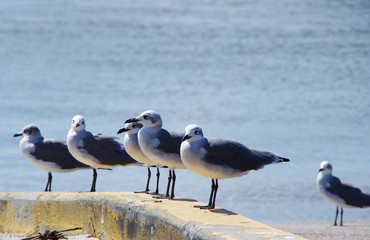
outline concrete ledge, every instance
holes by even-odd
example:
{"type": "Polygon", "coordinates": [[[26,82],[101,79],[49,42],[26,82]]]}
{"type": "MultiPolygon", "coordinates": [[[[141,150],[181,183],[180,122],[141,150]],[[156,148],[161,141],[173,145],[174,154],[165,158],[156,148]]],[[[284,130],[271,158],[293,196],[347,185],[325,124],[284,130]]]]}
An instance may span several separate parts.
{"type": "Polygon", "coordinates": [[[206,210],[199,210],[192,205],[203,204],[190,199],[181,199],[156,201],[148,194],[118,193],[107,193],[99,192],[97,193],[0,193],[0,232],[19,233],[42,231],[46,229],[60,230],[78,227],[84,229],[79,233],[90,234],[101,239],[221,239],[303,239],[302,237],[262,224],[224,209],[206,210]]]}

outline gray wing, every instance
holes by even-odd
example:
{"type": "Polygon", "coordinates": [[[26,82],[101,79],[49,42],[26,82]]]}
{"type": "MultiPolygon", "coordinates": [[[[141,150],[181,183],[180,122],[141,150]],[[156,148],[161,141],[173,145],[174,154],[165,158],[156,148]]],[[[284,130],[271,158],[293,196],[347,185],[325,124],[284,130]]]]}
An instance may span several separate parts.
{"type": "Polygon", "coordinates": [[[88,168],[90,167],[78,161],[72,156],[68,150],[67,146],[64,142],[52,140],[45,140],[35,144],[35,151],[31,153],[34,157],[45,162],[50,162],[58,164],[62,169],[88,168]]]}
{"type": "Polygon", "coordinates": [[[163,151],[167,153],[171,153],[180,154],[180,148],[183,136],[185,135],[183,134],[182,134],[171,132],[166,131],[168,130],[162,129],[161,130],[158,134],[157,137],[158,138],[160,143],[157,148],[157,149],[161,149],[163,151]]]}
{"type": "Polygon", "coordinates": [[[90,155],[94,156],[101,164],[108,165],[122,165],[122,166],[130,164],[137,163],[125,150],[123,146],[118,142],[117,142],[115,137],[110,137],[104,136],[100,134],[94,136],[90,133],[87,137],[83,139],[83,149],[87,151],[90,155]]]}
{"type": "Polygon", "coordinates": [[[264,165],[272,163],[276,160],[276,156],[270,152],[266,152],[254,150],[251,150],[245,146],[237,142],[225,140],[217,139],[207,139],[207,142],[203,145],[206,150],[205,160],[210,163],[218,165],[222,165],[231,167],[242,171],[257,170],[264,167],[264,165]]]}
{"type": "Polygon", "coordinates": [[[358,188],[342,183],[339,178],[333,176],[330,180],[329,183],[330,183],[330,187],[325,187],[326,190],[331,193],[338,196],[345,201],[346,204],[353,206],[362,208],[368,206],[370,206],[370,195],[366,194],[365,194],[358,188]]]}

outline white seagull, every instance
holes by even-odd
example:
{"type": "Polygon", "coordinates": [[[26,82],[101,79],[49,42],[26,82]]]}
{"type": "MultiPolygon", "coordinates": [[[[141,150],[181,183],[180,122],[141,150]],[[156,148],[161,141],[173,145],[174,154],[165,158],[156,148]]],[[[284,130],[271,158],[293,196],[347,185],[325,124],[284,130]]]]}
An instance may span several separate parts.
{"type": "Polygon", "coordinates": [[[359,189],[344,183],[342,183],[340,179],[332,175],[333,168],[331,164],[326,161],[320,162],[320,168],[316,180],[318,191],[322,195],[324,199],[336,206],[336,214],[333,226],[337,226],[337,220],[339,209],[341,207],[341,212],[340,226],[343,226],[343,207],[352,208],[361,208],[370,207],[370,195],[364,193],[359,189]]]}
{"type": "Polygon", "coordinates": [[[147,157],[158,165],[163,166],[168,166],[169,170],[169,174],[167,188],[165,197],[173,199],[175,197],[174,193],[176,177],[175,173],[175,169],[184,169],[186,168],[180,157],[180,148],[182,137],[185,135],[177,133],[170,132],[162,128],[162,120],[160,114],[152,110],[147,110],[139,115],[138,117],[126,120],[126,123],[135,122],[139,122],[143,124],[143,126],[138,133],[138,139],[140,147],[143,152],[147,157]],[[169,193],[171,182],[172,180],[172,185],[171,194],[169,193]]]}
{"type": "Polygon", "coordinates": [[[71,128],[68,133],[67,142],[68,149],[73,156],[79,161],[92,167],[94,172],[93,176],[93,180],[91,188],[91,192],[95,192],[96,190],[97,169],[110,169],[121,166],[131,166],[138,165],[138,162],[131,157],[125,150],[122,144],[116,141],[117,137],[105,136],[101,134],[94,135],[85,129],[86,125],[84,117],[80,115],[77,115],[72,118],[71,128]]]}
{"type": "MultiPolygon", "coordinates": [[[[150,192],[149,185],[151,176],[151,172],[150,167],[158,165],[156,163],[151,160],[144,154],[140,148],[138,140],[138,133],[141,128],[143,124],[137,122],[133,122],[131,123],[126,123],[124,124],[124,128],[122,128],[116,133],[119,134],[124,132],[126,133],[123,142],[124,142],[124,146],[128,154],[136,160],[146,165],[148,171],[148,175],[145,192],[148,193],[150,192]]],[[[160,174],[158,166],[157,168],[157,172],[156,177],[157,175],[156,191],[152,193],[154,194],[158,194],[159,192],[159,180],[160,174]]]]}
{"type": "Polygon", "coordinates": [[[23,128],[21,132],[13,134],[13,137],[23,136],[20,142],[19,146],[24,158],[34,166],[40,169],[48,172],[48,178],[46,186],[45,191],[51,191],[52,179],[52,172],[69,172],[81,169],[89,169],[90,167],[76,160],[68,151],[67,146],[65,142],[53,139],[44,139],[38,127],[34,124],[28,124],[23,128]]]}
{"type": "Polygon", "coordinates": [[[181,146],[181,158],[186,167],[198,174],[212,179],[212,183],[211,192],[208,205],[204,206],[194,206],[203,209],[215,209],[215,203],[218,187],[218,179],[239,177],[246,174],[251,170],[258,170],[269,164],[281,162],[289,162],[290,160],[286,158],[280,157],[270,152],[254,150],[248,148],[240,143],[233,141],[221,139],[209,139],[204,137],[202,130],[198,125],[190,124],[185,129],[185,135],[183,138],[181,146]]]}

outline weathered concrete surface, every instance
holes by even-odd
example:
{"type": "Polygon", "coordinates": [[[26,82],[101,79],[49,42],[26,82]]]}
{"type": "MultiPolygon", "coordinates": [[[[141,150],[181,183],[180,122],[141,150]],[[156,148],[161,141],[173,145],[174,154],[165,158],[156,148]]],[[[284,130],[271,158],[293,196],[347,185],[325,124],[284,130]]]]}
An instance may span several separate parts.
{"type": "Polygon", "coordinates": [[[304,239],[296,235],[276,229],[223,209],[207,210],[201,210],[193,207],[193,205],[203,204],[190,199],[181,199],[156,201],[151,195],[127,193],[100,193],[0,193],[0,232],[7,233],[30,233],[38,231],[42,232],[46,229],[61,230],[78,227],[84,229],[79,234],[89,234],[101,239],[221,239],[304,239]]]}

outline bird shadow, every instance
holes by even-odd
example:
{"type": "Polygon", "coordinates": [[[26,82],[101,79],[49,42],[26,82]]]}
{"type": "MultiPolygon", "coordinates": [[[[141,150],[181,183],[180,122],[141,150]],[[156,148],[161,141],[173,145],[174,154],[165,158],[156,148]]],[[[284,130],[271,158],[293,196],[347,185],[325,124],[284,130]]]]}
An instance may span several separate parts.
{"type": "Polygon", "coordinates": [[[210,212],[219,214],[232,215],[238,215],[238,214],[228,210],[221,208],[219,209],[213,209],[209,210],[210,212]]]}
{"type": "Polygon", "coordinates": [[[197,200],[185,198],[175,198],[171,199],[168,200],[172,201],[177,201],[182,202],[180,201],[187,202],[197,202],[197,200]]]}
{"type": "Polygon", "coordinates": [[[157,199],[166,199],[172,201],[176,201],[191,202],[196,202],[197,200],[185,198],[171,198],[167,197],[163,194],[158,194],[160,195],[156,195],[152,196],[152,198],[157,199]]]}

